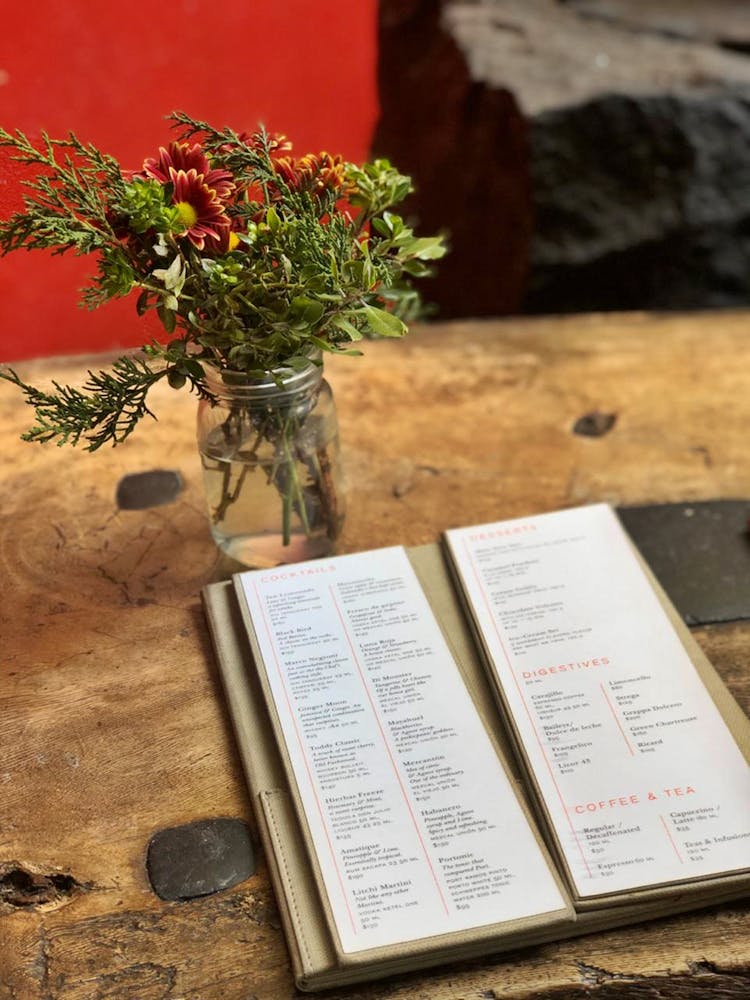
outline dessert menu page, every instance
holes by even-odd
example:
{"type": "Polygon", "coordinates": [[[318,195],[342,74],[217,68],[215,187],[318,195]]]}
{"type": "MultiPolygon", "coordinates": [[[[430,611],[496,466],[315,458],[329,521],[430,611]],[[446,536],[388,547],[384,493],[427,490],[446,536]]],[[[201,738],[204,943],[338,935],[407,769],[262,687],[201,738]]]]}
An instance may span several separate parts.
{"type": "Polygon", "coordinates": [[[351,952],[563,909],[565,903],[476,711],[404,549],[395,548],[242,574],[239,578],[262,654],[265,670],[343,951],[351,952]]]}
{"type": "Polygon", "coordinates": [[[750,868],[750,770],[645,576],[613,511],[604,504],[447,532],[447,542],[528,761],[532,769],[577,890],[582,898],[750,868]]]}

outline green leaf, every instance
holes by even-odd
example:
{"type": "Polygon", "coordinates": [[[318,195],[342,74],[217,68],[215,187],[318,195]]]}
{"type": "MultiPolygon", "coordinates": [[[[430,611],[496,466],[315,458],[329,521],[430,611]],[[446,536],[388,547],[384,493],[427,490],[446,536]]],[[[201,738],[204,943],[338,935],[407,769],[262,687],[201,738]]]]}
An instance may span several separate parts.
{"type": "Polygon", "coordinates": [[[329,353],[333,351],[333,347],[328,341],[313,335],[311,335],[307,338],[309,342],[323,351],[329,353]]]}
{"type": "Polygon", "coordinates": [[[280,229],[280,220],[278,214],[273,206],[268,208],[266,215],[266,221],[272,234],[274,234],[280,229]]]}
{"type": "Polygon", "coordinates": [[[379,217],[374,217],[371,221],[372,227],[381,235],[385,237],[390,237],[392,233],[392,230],[384,219],[379,217]]]}
{"type": "Polygon", "coordinates": [[[354,285],[360,287],[367,287],[364,282],[364,262],[361,260],[350,260],[345,262],[344,268],[347,279],[354,285]]]}
{"type": "Polygon", "coordinates": [[[191,376],[196,379],[201,379],[206,375],[203,367],[196,359],[188,359],[182,362],[181,367],[191,376]]]}
{"type": "Polygon", "coordinates": [[[402,249],[407,254],[422,260],[427,260],[440,259],[446,254],[447,250],[441,236],[417,238],[404,245],[402,249]]]}
{"type": "Polygon", "coordinates": [[[397,214],[386,211],[383,214],[383,220],[389,228],[389,230],[394,236],[398,236],[404,228],[403,219],[397,214]]]}
{"type": "Polygon", "coordinates": [[[362,332],[348,320],[342,316],[335,316],[331,322],[331,325],[340,330],[348,336],[350,340],[355,342],[361,340],[363,336],[362,332]]]}
{"type": "Polygon", "coordinates": [[[324,312],[324,307],[322,303],[304,296],[296,296],[291,303],[291,311],[298,319],[313,327],[321,318],[324,312]]]}
{"type": "Polygon", "coordinates": [[[408,274],[414,277],[424,277],[431,274],[430,268],[423,262],[415,258],[415,259],[405,261],[403,264],[403,271],[408,274]]]}
{"type": "Polygon", "coordinates": [[[409,193],[411,193],[413,189],[413,185],[410,178],[401,176],[392,188],[392,200],[394,203],[398,203],[404,200],[409,193]]]}
{"type": "Polygon", "coordinates": [[[365,316],[368,324],[373,333],[381,337],[402,337],[407,331],[407,327],[399,318],[384,310],[370,305],[365,305],[361,311],[365,316]]]}
{"type": "Polygon", "coordinates": [[[171,291],[177,289],[183,283],[182,266],[182,259],[178,254],[168,268],[164,269],[155,269],[153,272],[154,277],[163,282],[166,289],[171,291]]]}
{"type": "Polygon", "coordinates": [[[162,302],[157,308],[157,313],[167,333],[172,333],[176,326],[176,313],[166,307],[162,302]]]}
{"type": "Polygon", "coordinates": [[[287,367],[295,371],[302,371],[308,368],[310,364],[310,358],[300,355],[293,355],[284,361],[283,367],[287,367]]]}
{"type": "Polygon", "coordinates": [[[167,348],[169,355],[176,358],[185,355],[186,344],[183,338],[176,338],[168,343],[167,348]]]}

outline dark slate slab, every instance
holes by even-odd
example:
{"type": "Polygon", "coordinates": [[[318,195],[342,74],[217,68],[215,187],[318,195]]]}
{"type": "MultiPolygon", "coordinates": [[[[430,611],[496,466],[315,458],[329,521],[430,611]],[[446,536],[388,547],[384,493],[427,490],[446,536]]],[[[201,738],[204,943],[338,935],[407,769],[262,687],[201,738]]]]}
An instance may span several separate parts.
{"type": "Polygon", "coordinates": [[[257,865],[248,826],[239,819],[220,818],[194,822],[160,831],[152,837],[147,849],[147,869],[150,882],[156,894],[164,900],[183,900],[208,895],[235,885],[243,881],[255,872],[257,865]]]}
{"type": "Polygon", "coordinates": [[[141,510],[173,502],[182,490],[183,486],[182,478],[179,472],[170,470],[152,470],[144,472],[126,475],[118,483],[116,494],[116,503],[120,510],[141,510]]]}
{"type": "Polygon", "coordinates": [[[748,532],[750,500],[720,500],[714,501],[655,505],[619,508],[617,512],[624,526],[687,624],[696,625],[725,622],[750,618],[750,536],[748,532]]]}

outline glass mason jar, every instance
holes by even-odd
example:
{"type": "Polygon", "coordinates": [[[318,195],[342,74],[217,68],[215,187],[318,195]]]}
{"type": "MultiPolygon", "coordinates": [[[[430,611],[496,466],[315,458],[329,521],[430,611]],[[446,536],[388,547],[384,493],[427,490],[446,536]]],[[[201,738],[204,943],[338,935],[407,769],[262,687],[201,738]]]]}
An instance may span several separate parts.
{"type": "Polygon", "coordinates": [[[211,532],[217,547],[246,566],[261,568],[323,556],[331,552],[342,527],[345,506],[335,405],[321,365],[311,363],[301,371],[279,370],[277,379],[253,380],[243,373],[208,369],[205,381],[217,404],[202,399],[198,414],[198,437],[211,532]]]}

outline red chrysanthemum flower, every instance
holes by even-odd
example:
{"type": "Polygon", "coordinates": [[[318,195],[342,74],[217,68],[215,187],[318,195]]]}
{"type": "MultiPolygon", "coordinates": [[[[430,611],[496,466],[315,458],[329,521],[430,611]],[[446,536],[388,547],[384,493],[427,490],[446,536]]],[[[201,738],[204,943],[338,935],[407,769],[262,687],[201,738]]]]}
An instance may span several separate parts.
{"type": "Polygon", "coordinates": [[[230,228],[230,220],[224,211],[224,207],[214,188],[209,187],[204,176],[192,168],[186,171],[169,167],[169,180],[173,187],[172,203],[177,207],[178,217],[184,226],[184,230],[180,235],[187,236],[197,249],[203,250],[207,239],[219,241],[222,227],[230,228]]]}
{"type": "Polygon", "coordinates": [[[234,250],[240,245],[240,241],[236,227],[236,220],[231,220],[215,227],[217,232],[216,236],[206,236],[205,243],[205,251],[214,255],[222,255],[234,250]]]}
{"type": "Polygon", "coordinates": [[[229,171],[222,169],[212,169],[208,158],[200,145],[173,141],[168,148],[160,147],[158,158],[149,158],[144,161],[142,170],[144,175],[163,184],[171,182],[171,170],[188,172],[192,170],[203,177],[205,185],[214,190],[219,199],[226,200],[232,195],[235,189],[234,179],[229,171]]]}

